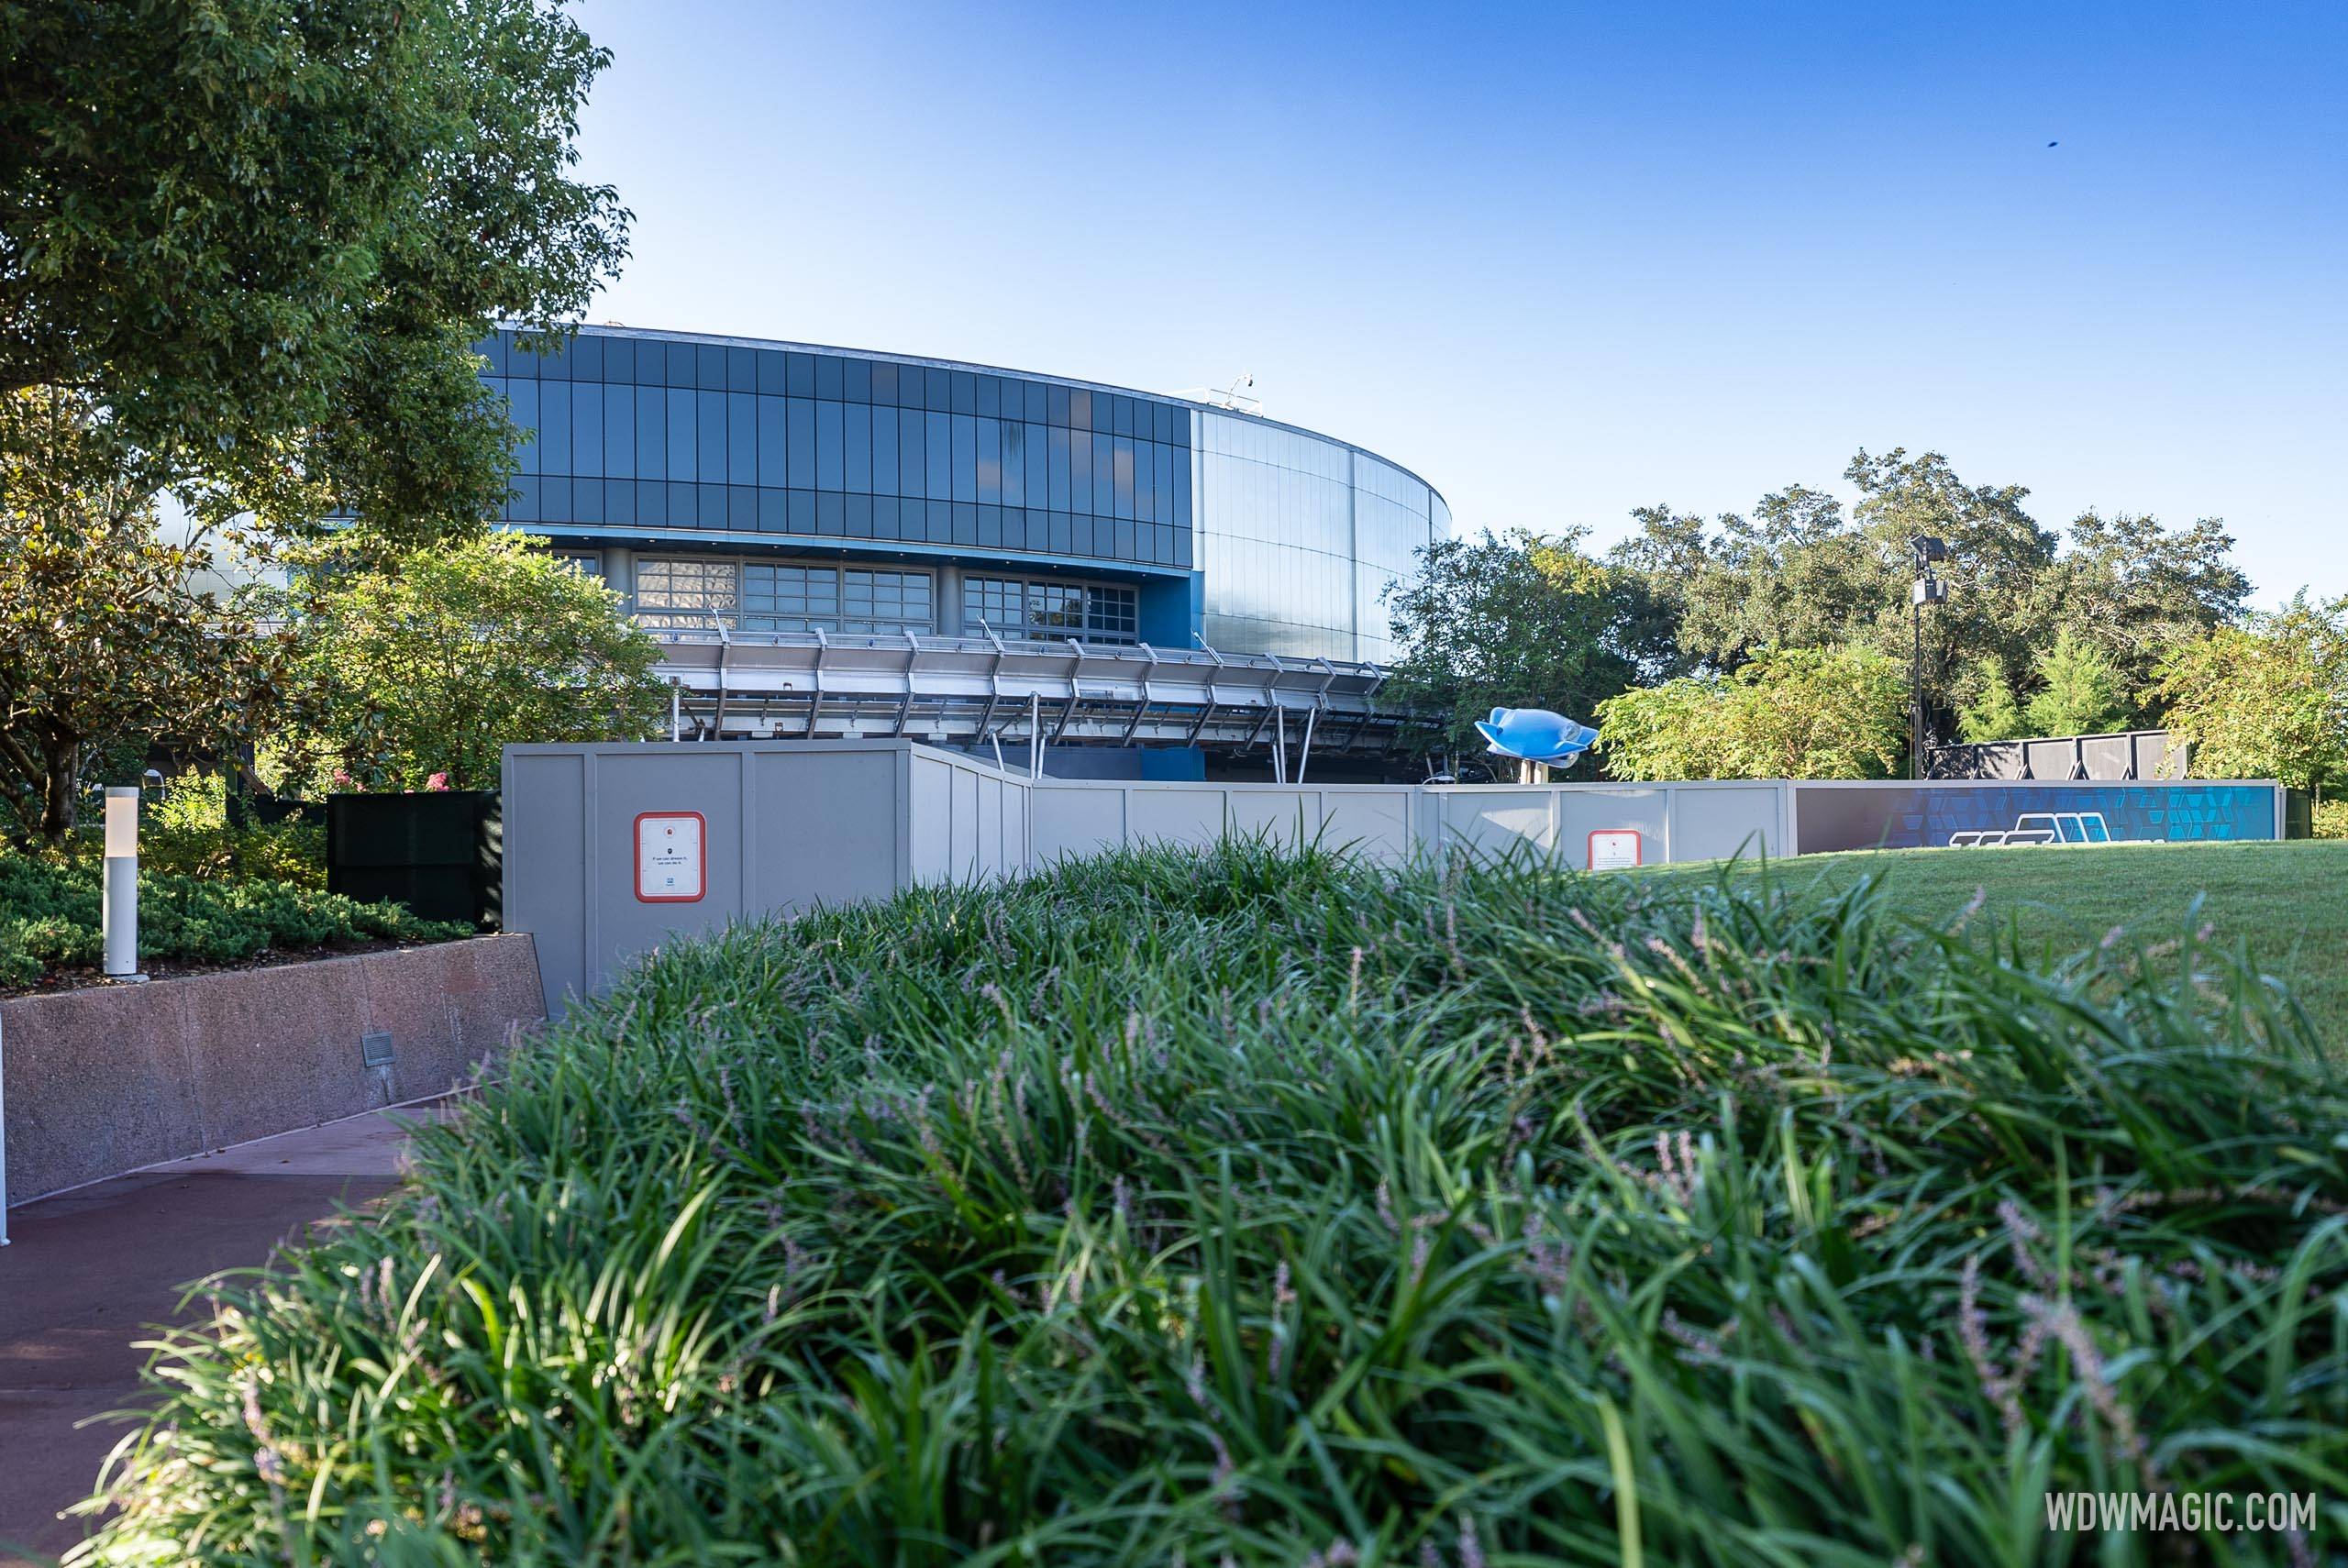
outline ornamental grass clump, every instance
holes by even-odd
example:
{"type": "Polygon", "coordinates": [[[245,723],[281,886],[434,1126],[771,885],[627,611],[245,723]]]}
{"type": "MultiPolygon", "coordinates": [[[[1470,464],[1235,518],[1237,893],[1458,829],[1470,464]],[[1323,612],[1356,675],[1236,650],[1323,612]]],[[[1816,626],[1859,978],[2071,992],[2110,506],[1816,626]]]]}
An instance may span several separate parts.
{"type": "Polygon", "coordinates": [[[672,946],[536,1042],[453,1122],[421,1132],[413,1179],[382,1214],[221,1285],[208,1321],[163,1342],[153,1421],[117,1452],[89,1562],[1341,1564],[2291,1562],[2348,1525],[2348,1186],[2342,1076],[2288,1000],[2186,919],[2152,950],[2114,944],[2051,965],[2005,938],[1899,923],[1876,886],[1797,896],[1783,870],[1700,885],[1570,875],[1523,864],[1390,871],[1247,845],[1094,858],[1009,888],[941,889],[672,946]],[[2043,1493],[2131,1489],[2320,1494],[2318,1535],[2081,1542],[2046,1533],[2043,1493]]]}

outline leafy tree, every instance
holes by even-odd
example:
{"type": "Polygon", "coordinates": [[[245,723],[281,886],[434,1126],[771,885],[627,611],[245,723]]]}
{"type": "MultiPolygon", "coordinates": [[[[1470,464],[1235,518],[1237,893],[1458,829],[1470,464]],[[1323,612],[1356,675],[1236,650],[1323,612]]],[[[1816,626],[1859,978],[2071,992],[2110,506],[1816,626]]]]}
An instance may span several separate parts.
{"type": "Polygon", "coordinates": [[[2295,788],[2316,790],[2348,779],[2348,598],[2316,604],[2302,593],[2278,613],[2252,617],[2246,624],[2221,626],[2204,638],[2175,647],[2159,665],[2155,694],[2167,701],[2166,727],[2191,746],[2191,769],[2202,778],[2270,778],[2295,788]]]}
{"type": "Polygon", "coordinates": [[[1637,578],[1598,562],[1582,549],[1583,530],[1548,538],[1520,531],[1505,538],[1441,541],[1423,552],[1420,575],[1386,591],[1391,625],[1406,650],[1382,695],[1399,704],[1445,717],[1446,736],[1456,744],[1482,747],[1472,723],[1496,706],[1537,706],[1580,716],[1639,679],[1645,660],[1674,657],[1667,635],[1651,630],[1664,625],[1637,578]]]}
{"type": "Polygon", "coordinates": [[[2029,724],[2002,664],[1993,656],[1985,655],[1972,662],[1970,691],[1958,704],[1959,738],[1967,743],[1985,743],[2021,738],[2029,734],[2029,724]]]}
{"type": "Polygon", "coordinates": [[[581,310],[625,254],[626,215],[611,190],[572,179],[577,110],[607,60],[553,0],[220,0],[186,6],[0,4],[0,390],[45,387],[82,393],[105,410],[122,444],[209,521],[248,511],[268,525],[305,524],[340,505],[382,526],[428,535],[471,528],[502,503],[512,467],[510,426],[480,390],[470,346],[498,315],[541,333],[581,310]]]}
{"type": "Polygon", "coordinates": [[[659,644],[624,614],[620,596],[540,548],[545,540],[492,532],[450,546],[405,551],[375,562],[360,558],[350,545],[315,553],[294,596],[303,630],[306,677],[314,710],[309,746],[293,749],[294,772],[315,775],[337,764],[354,779],[377,787],[421,790],[437,774],[457,790],[495,786],[505,743],[644,738],[667,710],[667,687],[653,675],[659,644]]]}
{"type": "Polygon", "coordinates": [[[209,553],[197,545],[166,543],[158,536],[155,501],[106,422],[78,394],[27,388],[0,395],[0,792],[17,841],[61,844],[75,826],[76,804],[94,760],[108,753],[143,756],[151,740],[172,737],[205,745],[242,733],[268,712],[288,655],[282,635],[265,635],[247,615],[190,585],[210,566],[209,553]]]}
{"type": "Polygon", "coordinates": [[[2067,549],[2025,511],[2025,488],[1967,484],[1939,453],[1858,453],[1844,474],[1860,496],[1848,513],[1833,495],[1795,484],[1764,497],[1750,516],[1726,513],[1711,525],[1660,505],[1634,512],[1634,533],[1609,555],[1609,563],[1638,578],[1676,619],[1678,646],[1700,669],[1732,670],[1760,649],[1866,642],[1903,665],[1911,656],[1911,538],[1926,534],[1947,541],[1951,557],[1935,569],[1950,585],[1948,599],[1923,614],[1925,700],[1937,727],[1982,692],[1981,660],[1993,658],[2010,681],[2032,669],[2033,658],[2066,629],[2111,659],[2123,693],[2143,686],[2161,650],[2181,637],[2196,636],[2238,614],[2248,583],[2228,557],[2233,541],[2213,519],[2171,532],[2148,516],[2084,514],[2073,524],[2067,549]]]}
{"type": "Polygon", "coordinates": [[[1905,751],[1905,677],[1899,667],[1876,648],[1852,646],[1764,650],[1731,675],[1695,675],[1623,694],[1599,705],[1601,744],[1610,774],[1624,779],[1772,778],[1848,778],[1888,777],[1899,766],[1905,751]]]}
{"type": "Polygon", "coordinates": [[[2053,646],[2034,657],[2033,668],[2041,684],[2026,704],[2027,722],[2032,734],[2050,736],[2106,733],[2124,723],[2132,708],[2116,663],[2104,652],[2067,628],[2058,634],[2053,646]]]}

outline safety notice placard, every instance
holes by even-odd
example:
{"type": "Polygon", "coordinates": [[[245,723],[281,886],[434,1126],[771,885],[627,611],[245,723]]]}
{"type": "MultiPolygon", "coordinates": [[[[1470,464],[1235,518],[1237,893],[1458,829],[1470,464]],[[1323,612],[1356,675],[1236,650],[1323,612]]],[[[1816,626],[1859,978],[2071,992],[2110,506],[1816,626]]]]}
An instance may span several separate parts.
{"type": "Polygon", "coordinates": [[[1588,867],[1592,870],[1631,867],[1642,865],[1641,834],[1635,830],[1621,829],[1617,830],[1593,830],[1588,835],[1588,867]]]}
{"type": "Polygon", "coordinates": [[[705,820],[698,812],[643,812],[635,818],[636,862],[636,898],[648,902],[700,900],[706,891],[705,820]]]}

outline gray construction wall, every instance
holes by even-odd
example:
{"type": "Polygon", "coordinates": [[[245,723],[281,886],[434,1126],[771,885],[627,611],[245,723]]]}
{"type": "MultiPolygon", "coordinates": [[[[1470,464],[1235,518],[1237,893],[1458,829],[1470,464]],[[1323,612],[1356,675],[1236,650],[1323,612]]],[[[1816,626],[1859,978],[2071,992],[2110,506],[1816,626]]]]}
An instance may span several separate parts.
{"type": "Polygon", "coordinates": [[[1130,844],[1209,845],[1226,834],[1315,843],[1390,865],[1423,853],[1498,854],[1527,846],[1573,866],[1586,864],[1588,833],[1599,828],[1638,830],[1645,863],[1787,851],[1789,796],[1775,783],[1495,788],[1032,779],[954,753],[903,741],[845,740],[523,745],[507,747],[504,768],[506,929],[533,934],[550,1013],[559,1017],[567,997],[598,991],[636,957],[674,937],[718,929],[736,919],[881,898],[915,884],[1016,877],[1060,859],[1130,844]],[[639,812],[699,812],[706,823],[706,889],[694,902],[646,902],[635,896],[634,829],[639,812]]]}
{"type": "Polygon", "coordinates": [[[2095,817],[2111,842],[2272,838],[2281,832],[2280,793],[2270,781],[2108,784],[1716,781],[1527,786],[1302,785],[1032,778],[948,751],[892,739],[508,746],[504,773],[506,927],[534,935],[550,1013],[559,1017],[567,996],[600,990],[635,957],[673,937],[719,928],[737,919],[887,897],[910,886],[1018,877],[1063,858],[1133,844],[1209,845],[1226,835],[1316,843],[1389,865],[1423,856],[1539,854],[1570,867],[1589,865],[1592,832],[1634,830],[1643,865],[1858,848],[1944,845],[1958,832],[2011,828],[2029,812],[2095,817]],[[635,824],[638,812],[699,812],[706,823],[707,889],[695,902],[644,902],[634,887],[635,824]]]}

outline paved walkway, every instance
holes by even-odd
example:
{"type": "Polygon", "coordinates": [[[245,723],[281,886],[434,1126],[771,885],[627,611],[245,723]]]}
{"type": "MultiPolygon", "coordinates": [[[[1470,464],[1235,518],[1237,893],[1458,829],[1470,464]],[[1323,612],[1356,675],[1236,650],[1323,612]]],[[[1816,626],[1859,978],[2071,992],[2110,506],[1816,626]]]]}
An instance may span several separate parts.
{"type": "Polygon", "coordinates": [[[56,1516],[91,1489],[106,1454],[129,1428],[116,1422],[77,1423],[138,1402],[146,1352],[132,1348],[152,1324],[181,1320],[181,1297],[188,1283],[224,1269],[261,1264],[280,1243],[332,1215],[338,1204],[360,1205],[394,1186],[406,1140],[395,1121],[435,1115],[431,1107],[360,1116],[176,1162],[19,1207],[7,1216],[11,1245],[0,1249],[0,1568],[48,1563],[84,1533],[85,1522],[56,1516]]]}

